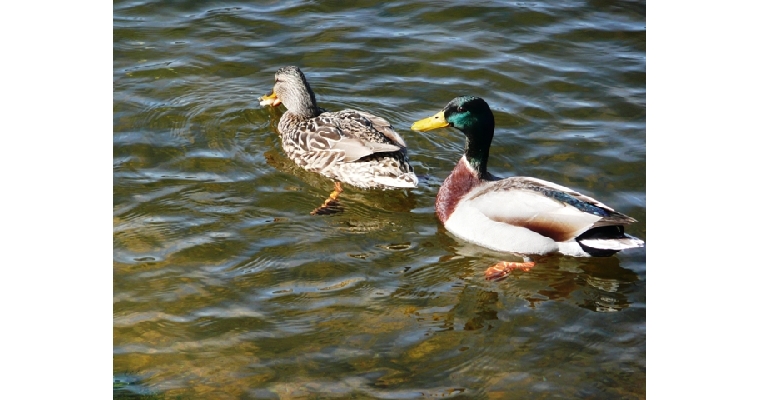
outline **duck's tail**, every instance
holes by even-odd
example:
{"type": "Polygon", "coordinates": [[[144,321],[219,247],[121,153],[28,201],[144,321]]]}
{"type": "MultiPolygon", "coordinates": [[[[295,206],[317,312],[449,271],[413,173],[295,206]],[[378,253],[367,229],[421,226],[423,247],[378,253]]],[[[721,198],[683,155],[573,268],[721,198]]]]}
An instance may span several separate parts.
{"type": "Polygon", "coordinates": [[[592,229],[579,236],[576,240],[580,245],[583,250],[593,256],[609,256],[619,251],[631,248],[643,247],[645,242],[638,238],[624,233],[622,226],[606,226],[592,229]]]}

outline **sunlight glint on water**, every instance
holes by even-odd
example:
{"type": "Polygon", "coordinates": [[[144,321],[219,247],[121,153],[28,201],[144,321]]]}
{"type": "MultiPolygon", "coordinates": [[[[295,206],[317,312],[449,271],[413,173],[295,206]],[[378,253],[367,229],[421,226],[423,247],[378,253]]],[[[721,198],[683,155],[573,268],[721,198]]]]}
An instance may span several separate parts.
{"type": "Polygon", "coordinates": [[[409,131],[410,123],[439,111],[454,95],[469,94],[486,98],[495,114],[497,128],[488,165],[494,174],[534,176],[579,190],[638,220],[629,233],[646,240],[645,145],[646,50],[645,9],[641,3],[594,1],[586,3],[360,2],[339,6],[301,2],[208,3],[114,2],[114,283],[114,396],[133,394],[188,398],[295,398],[313,395],[376,398],[460,397],[485,398],[645,398],[646,252],[642,248],[609,258],[544,257],[531,272],[516,272],[502,282],[484,281],[483,270],[503,257],[451,237],[438,223],[432,210],[436,191],[462,153],[463,139],[453,128],[424,133],[409,131]],[[387,118],[405,139],[421,185],[408,191],[346,190],[341,196],[344,212],[327,218],[308,215],[332,189],[331,181],[299,169],[283,154],[275,128],[282,110],[260,108],[256,99],[271,90],[275,71],[285,65],[301,66],[323,108],[359,108],[387,118]]]}

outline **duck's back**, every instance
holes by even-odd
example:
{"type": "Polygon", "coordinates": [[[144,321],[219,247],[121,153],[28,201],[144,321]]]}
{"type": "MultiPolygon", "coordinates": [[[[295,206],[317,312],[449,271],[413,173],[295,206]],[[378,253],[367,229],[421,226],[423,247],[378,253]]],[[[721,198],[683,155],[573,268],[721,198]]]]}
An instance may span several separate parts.
{"type": "Polygon", "coordinates": [[[330,178],[362,188],[392,188],[415,187],[418,181],[407,159],[405,143],[387,120],[364,112],[349,109],[336,112],[323,112],[313,118],[302,118],[286,112],[281,119],[278,128],[281,133],[283,147],[288,156],[300,166],[308,170],[318,172],[330,178]]]}

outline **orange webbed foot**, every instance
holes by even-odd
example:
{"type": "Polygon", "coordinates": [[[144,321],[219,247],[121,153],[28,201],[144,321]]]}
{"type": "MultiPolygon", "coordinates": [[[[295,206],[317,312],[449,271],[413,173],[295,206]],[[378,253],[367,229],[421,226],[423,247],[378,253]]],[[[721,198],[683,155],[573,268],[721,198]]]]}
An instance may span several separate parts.
{"type": "Polygon", "coordinates": [[[343,191],[340,182],[335,182],[334,186],[334,190],[325,201],[321,206],[313,210],[310,214],[313,215],[329,215],[337,213],[343,211],[339,204],[338,199],[339,194],[343,191]]]}
{"type": "Polygon", "coordinates": [[[504,261],[497,263],[490,267],[485,271],[485,278],[488,280],[500,280],[506,278],[513,270],[519,269],[523,271],[527,271],[534,267],[535,263],[533,262],[509,262],[504,261]]]}

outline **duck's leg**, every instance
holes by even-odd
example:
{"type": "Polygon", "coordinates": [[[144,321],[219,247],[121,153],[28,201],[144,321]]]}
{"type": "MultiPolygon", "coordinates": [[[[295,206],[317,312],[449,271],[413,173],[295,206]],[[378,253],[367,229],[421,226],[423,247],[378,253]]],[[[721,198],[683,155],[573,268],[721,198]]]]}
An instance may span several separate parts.
{"type": "Polygon", "coordinates": [[[535,263],[525,258],[525,262],[508,262],[504,261],[497,263],[490,267],[485,271],[485,278],[488,280],[500,280],[506,278],[513,270],[519,269],[523,271],[527,271],[534,267],[535,263]]]}
{"type": "Polygon", "coordinates": [[[343,191],[340,182],[335,181],[334,185],[334,189],[329,196],[322,205],[314,210],[309,214],[314,215],[327,215],[336,213],[341,211],[337,201],[338,195],[343,191]]]}

